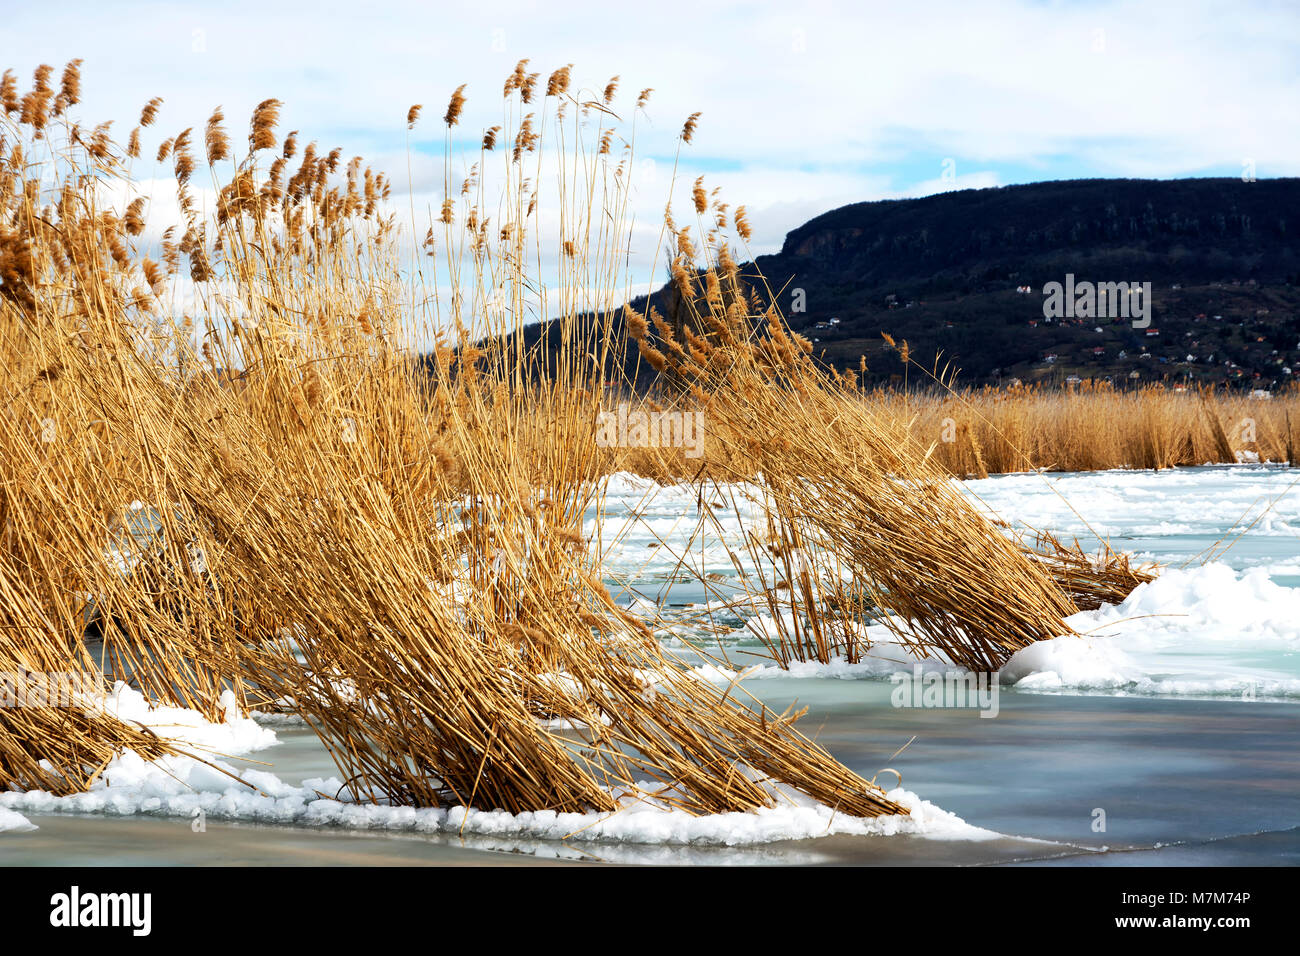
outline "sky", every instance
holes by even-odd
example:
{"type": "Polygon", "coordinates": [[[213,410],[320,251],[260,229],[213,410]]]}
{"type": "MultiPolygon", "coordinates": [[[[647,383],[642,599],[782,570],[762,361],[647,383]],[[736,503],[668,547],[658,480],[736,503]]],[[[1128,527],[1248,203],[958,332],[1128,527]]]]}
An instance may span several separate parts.
{"type": "Polygon", "coordinates": [[[420,207],[439,201],[445,130],[438,120],[453,89],[465,82],[468,101],[460,132],[468,145],[501,118],[501,82],[522,56],[543,74],[571,62],[576,84],[598,90],[615,73],[623,79],[617,109],[626,111],[640,88],[656,90],[638,127],[637,155],[666,178],[642,177],[633,205],[645,222],[660,218],[683,119],[700,110],[698,134],[683,151],[677,172],[686,185],[698,175],[749,210],[755,254],[778,249],[786,232],[820,213],[854,201],[929,195],[943,190],[1084,177],[1240,176],[1248,167],[1260,178],[1300,175],[1300,5],[1293,2],[1031,2],[1024,0],[829,3],[699,2],[612,3],[532,2],[305,4],[230,0],[220,3],[63,2],[49,6],[0,0],[0,68],[13,67],[25,88],[36,65],[84,58],[82,115],[91,120],[116,119],[115,131],[123,140],[147,98],[164,97],[159,130],[200,127],[217,104],[238,129],[258,101],[274,96],[286,103],[281,126],[389,170],[403,207],[409,181],[420,207]],[[408,140],[405,116],[412,103],[424,103],[425,118],[408,140]]]}

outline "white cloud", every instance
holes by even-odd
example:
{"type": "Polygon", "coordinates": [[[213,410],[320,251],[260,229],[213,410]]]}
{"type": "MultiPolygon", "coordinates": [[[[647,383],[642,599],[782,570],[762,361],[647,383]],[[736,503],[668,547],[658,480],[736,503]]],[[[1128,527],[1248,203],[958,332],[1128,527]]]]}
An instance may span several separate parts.
{"type": "MultiPolygon", "coordinates": [[[[1300,175],[1300,87],[1294,54],[1300,34],[1300,9],[1290,4],[1114,0],[1092,3],[932,0],[920,8],[905,4],[658,3],[644,6],[485,1],[449,12],[413,0],[370,6],[328,4],[290,5],[231,0],[199,9],[140,3],[130,10],[86,2],[15,9],[0,26],[0,43],[25,81],[36,64],[84,57],[86,118],[115,117],[123,139],[146,99],[159,94],[167,100],[152,142],[187,125],[199,128],[219,103],[237,132],[257,101],[272,95],[286,102],[282,130],[301,129],[303,139],[365,155],[389,172],[399,193],[408,181],[404,114],[411,103],[425,104],[410,164],[417,218],[441,200],[442,113],[451,90],[466,81],[469,104],[459,132],[468,139],[500,120],[501,82],[520,56],[542,73],[572,61],[578,81],[597,89],[615,72],[623,77],[617,108],[627,112],[640,87],[655,87],[647,117],[638,120],[638,156],[657,158],[658,182],[642,183],[632,202],[639,227],[632,260],[635,280],[647,274],[678,131],[689,112],[703,111],[698,135],[680,156],[678,206],[701,171],[733,206],[746,203],[756,232],[755,253],[778,249],[786,230],[825,210],[850,202],[933,192],[953,186],[938,167],[942,157],[953,158],[958,185],[991,185],[1024,179],[1030,173],[1109,176],[1192,176],[1254,160],[1259,176],[1300,175]]],[[[406,220],[406,195],[393,203],[406,220]]]]}

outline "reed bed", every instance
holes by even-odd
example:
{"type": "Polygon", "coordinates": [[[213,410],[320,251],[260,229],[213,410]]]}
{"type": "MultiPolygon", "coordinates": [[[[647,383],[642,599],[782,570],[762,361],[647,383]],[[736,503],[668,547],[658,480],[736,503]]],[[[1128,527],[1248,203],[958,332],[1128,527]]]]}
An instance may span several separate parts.
{"type": "Polygon", "coordinates": [[[4,661],[0,684],[0,780],[7,788],[44,790],[61,796],[89,789],[115,755],[129,748],[148,760],[175,755],[183,751],[145,728],[133,726],[104,711],[92,695],[99,682],[96,676],[85,682],[81,677],[87,673],[31,600],[32,596],[15,589],[6,575],[3,608],[0,612],[0,661],[4,661]]]}
{"type": "MultiPolygon", "coordinates": [[[[222,112],[147,149],[162,103],[147,103],[125,146],[70,117],[80,98],[79,66],[38,70],[27,93],[8,72],[0,85],[0,424],[0,657],[11,669],[76,673],[98,688],[122,679],[152,700],[222,717],[231,695],[241,710],[281,708],[301,714],[333,756],[352,799],[418,806],[615,811],[627,797],[706,814],[774,805],[786,786],[850,815],[906,812],[795,728],[798,713],[774,714],[740,688],[708,684],[608,592],[587,524],[602,517],[608,475],[625,469],[698,488],[703,531],[719,495],[750,495],[759,515],[734,562],[758,569],[746,599],[781,623],[770,649],[780,662],[863,653],[865,623],[882,622],[913,652],[988,671],[1031,642],[1069,633],[1065,616],[1127,592],[1149,573],[1110,553],[1095,557],[1053,539],[1015,540],[979,514],[952,484],[950,475],[1080,464],[1089,452],[1141,467],[1239,451],[1226,425],[1241,408],[1204,395],[1188,419],[1173,402],[1092,391],[1085,396],[946,392],[943,398],[861,392],[853,375],[826,370],[738,269],[730,238],[749,239],[747,216],[695,183],[693,227],[666,217],[663,234],[674,282],[671,313],[619,311],[627,300],[628,175],[645,91],[621,108],[616,78],[593,92],[576,87],[567,67],[543,77],[522,61],[505,81],[502,113],[462,176],[446,153],[443,200],[428,223],[390,209],[385,175],[279,132],[281,103],[260,103],[244,136],[231,136],[222,112]],[[598,421],[639,379],[620,359],[631,348],[659,379],[638,408],[703,415],[702,452],[599,442],[598,421]],[[1131,438],[1064,443],[1091,403],[1112,403],[1111,422],[1139,417],[1131,438]],[[180,220],[152,223],[146,172],[151,156],[170,178],[180,220]],[[526,318],[548,322],[551,348],[524,340],[526,318]]],[[[128,748],[151,758],[177,752],[173,744],[100,713],[84,698],[67,709],[0,710],[0,786],[72,792],[90,787],[112,756],[128,748]]],[[[1252,440],[1263,458],[1282,447],[1278,402],[1252,440]]],[[[464,87],[454,92],[435,135],[448,141],[468,108],[464,87]]],[[[406,112],[410,135],[422,135],[421,107],[406,112]]]]}
{"type": "MultiPolygon", "coordinates": [[[[302,714],[335,758],[353,798],[417,806],[614,811],[620,797],[651,799],[695,813],[753,809],[780,801],[782,784],[854,816],[906,812],[794,728],[797,713],[774,714],[736,688],[706,684],[609,596],[582,531],[585,515],[600,511],[606,463],[593,434],[611,355],[624,344],[595,318],[626,298],[620,268],[627,244],[626,174],[636,131],[612,126],[617,81],[595,94],[577,89],[565,67],[543,81],[522,61],[505,83],[504,123],[485,132],[478,162],[463,180],[446,160],[446,199],[407,263],[384,175],[279,134],[280,102],[260,103],[243,138],[230,136],[222,112],[143,151],[162,104],[150,101],[125,146],[69,117],[81,94],[76,62],[58,82],[43,66],[25,94],[7,72],[0,90],[0,384],[7,402],[0,424],[5,660],[128,681],[152,699],[219,716],[230,691],[241,709],[280,707],[302,714]],[[173,177],[181,221],[153,224],[132,173],[153,154],[173,177]],[[558,324],[559,355],[525,346],[518,319],[531,311],[558,324]],[[544,240],[560,250],[559,282],[549,297],[534,296],[544,240]],[[545,143],[560,173],[550,195],[539,190],[545,143]],[[495,158],[499,196],[483,184],[495,158]],[[544,212],[559,234],[542,239],[544,212]]],[[[112,755],[126,748],[157,756],[169,746],[77,707],[5,718],[0,741],[0,786],[83,790],[112,755]],[[59,781],[33,773],[48,758],[59,781]]],[[[462,121],[467,100],[458,89],[441,120],[446,133],[462,121]]]]}
{"type": "Polygon", "coordinates": [[[887,612],[878,616],[900,642],[922,657],[940,653],[952,662],[979,671],[995,671],[1016,649],[1070,632],[1062,619],[1077,610],[1045,564],[1034,560],[975,511],[933,460],[934,447],[920,444],[906,422],[883,414],[859,395],[853,375],[827,370],[813,360],[811,343],[790,330],[774,307],[761,310],[724,241],[707,244],[708,267],[693,268],[694,249],[686,232],[678,232],[673,267],[678,313],[670,321],[654,312],[625,317],[643,355],[665,378],[665,391],[705,413],[711,434],[724,451],[698,468],[698,481],[732,481],[762,475],[760,507],[771,530],[763,543],[785,562],[785,583],[793,604],[808,622],[809,637],[795,636],[791,643],[824,660],[832,644],[820,628],[822,599],[810,583],[816,578],[851,582],[836,602],[841,613],[869,606],[887,612]],[[835,564],[833,570],[814,567],[823,555],[835,564]]]}
{"type": "MultiPolygon", "coordinates": [[[[859,393],[859,400],[881,419],[903,428],[919,445],[933,445],[932,460],[950,476],[966,479],[1029,471],[1075,472],[1120,469],[1162,469],[1190,466],[1257,462],[1294,465],[1300,462],[1300,386],[1287,387],[1262,400],[1247,393],[1193,387],[1182,392],[1160,384],[1123,391],[1107,383],[1087,382],[1066,389],[1022,385],[969,389],[931,378],[929,386],[906,392],[878,388],[859,393]]],[[[609,469],[670,481],[690,478],[705,463],[741,471],[734,446],[706,434],[701,457],[692,460],[676,449],[625,448],[604,450],[609,469]]],[[[631,403],[633,411],[651,412],[663,402],[647,399],[631,403]]],[[[689,397],[676,407],[693,409],[689,397]]],[[[918,377],[928,370],[915,368],[918,377]]]]}
{"type": "Polygon", "coordinates": [[[1180,391],[1157,384],[1124,391],[1105,383],[1085,382],[1068,389],[1047,389],[1037,386],[950,390],[939,387],[908,395],[884,391],[868,392],[863,399],[889,416],[910,422],[910,429],[919,441],[936,443],[935,458],[950,473],[962,478],[1029,470],[1080,471],[1115,469],[1154,469],[1245,461],[1296,463],[1297,429],[1300,424],[1300,389],[1291,387],[1263,400],[1242,392],[1227,393],[1204,387],[1180,391]]]}
{"type": "Polygon", "coordinates": [[[93,786],[113,758],[129,749],[148,761],[181,754],[183,750],[144,728],[133,726],[91,707],[32,706],[19,708],[0,708],[0,778],[8,789],[45,791],[60,796],[83,792],[93,786]]]}

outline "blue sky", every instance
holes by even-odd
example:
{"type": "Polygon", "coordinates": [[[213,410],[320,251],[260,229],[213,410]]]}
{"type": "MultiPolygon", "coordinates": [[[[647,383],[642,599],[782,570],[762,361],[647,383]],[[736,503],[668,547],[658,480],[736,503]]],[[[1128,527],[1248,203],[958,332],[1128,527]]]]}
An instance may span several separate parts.
{"type": "MultiPolygon", "coordinates": [[[[679,167],[685,183],[702,173],[734,203],[746,203],[757,235],[756,252],[778,247],[786,231],[818,213],[852,201],[930,194],[939,190],[1079,177],[1239,175],[1248,159],[1260,178],[1300,174],[1300,4],[1260,2],[967,2],[800,4],[755,2],[619,4],[544,2],[293,4],[231,0],[222,3],[12,4],[0,26],[0,49],[25,82],[36,65],[83,57],[86,118],[114,118],[123,139],[145,99],[160,94],[166,101],[159,128],[169,133],[202,123],[217,104],[236,125],[265,96],[285,101],[283,127],[388,168],[400,192],[407,187],[405,109],[417,101],[426,105],[413,145],[417,205],[437,202],[444,134],[436,120],[453,88],[467,82],[466,139],[499,120],[501,81],[521,56],[542,72],[573,62],[576,81],[596,89],[620,73],[625,104],[647,85],[656,90],[638,133],[638,154],[669,165],[684,116],[702,110],[699,132],[679,167]]],[[[655,218],[664,205],[666,185],[644,191],[638,215],[655,218]]]]}

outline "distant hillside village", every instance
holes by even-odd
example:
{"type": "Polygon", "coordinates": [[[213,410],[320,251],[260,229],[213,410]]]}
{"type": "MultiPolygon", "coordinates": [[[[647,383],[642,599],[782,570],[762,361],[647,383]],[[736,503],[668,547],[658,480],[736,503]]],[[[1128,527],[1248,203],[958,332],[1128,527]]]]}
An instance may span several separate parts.
{"type": "MultiPolygon", "coordinates": [[[[1295,370],[1300,368],[1300,340],[1290,344],[1285,328],[1274,331],[1266,320],[1273,312],[1267,305],[1251,309],[1251,301],[1233,314],[1198,312],[1189,314],[1199,301],[1222,305],[1214,291],[1229,288],[1258,290],[1256,279],[1233,279],[1230,283],[1214,282],[1208,287],[1185,291],[1181,282],[1169,285],[1163,340],[1161,328],[1154,324],[1138,329],[1125,318],[1107,318],[1101,326],[1086,318],[1029,318],[1026,325],[1031,329],[1054,324],[1090,329],[1102,344],[1089,345],[1086,341],[1072,348],[1044,351],[1037,370],[1040,378],[1074,365],[1077,369],[1064,377],[1067,384],[1080,382],[1079,370],[1089,371],[1099,363],[1110,369],[1117,366],[1121,380],[1160,379],[1181,387],[1188,382],[1243,383],[1253,388],[1276,389],[1295,381],[1295,370]]],[[[1117,374],[1109,370],[1097,377],[1114,383],[1117,374]]],[[[1017,292],[1028,295],[1034,291],[1030,286],[1018,287],[1017,292]]]]}
{"type": "MultiPolygon", "coordinates": [[[[1025,345],[1014,352],[1018,360],[984,370],[963,367],[963,380],[1003,384],[1039,382],[1074,384],[1090,378],[1119,385],[1160,381],[1179,387],[1192,383],[1274,390],[1300,381],[1300,329],[1296,328],[1300,299],[1275,307],[1258,304],[1259,283],[1253,279],[1236,279],[1189,288],[1178,282],[1155,290],[1151,324],[1136,328],[1131,317],[1056,317],[1042,314],[1043,290],[1023,283],[1011,290],[1024,301],[1010,301],[994,292],[980,293],[1018,317],[1025,345]]],[[[893,311],[917,309],[916,317],[932,312],[944,315],[960,301],[899,300],[895,294],[884,296],[883,315],[873,317],[894,338],[901,339],[919,322],[910,314],[907,321],[891,321],[893,311]]],[[[844,352],[848,342],[844,320],[838,317],[793,325],[828,352],[844,352]]],[[[865,352],[875,354],[892,381],[899,381],[902,373],[890,370],[892,349],[881,342],[863,342],[865,352]]],[[[943,331],[954,330],[961,318],[941,318],[943,331]]],[[[910,344],[914,353],[929,336],[924,330],[910,344]]],[[[942,331],[933,337],[944,340],[942,331]]]]}

